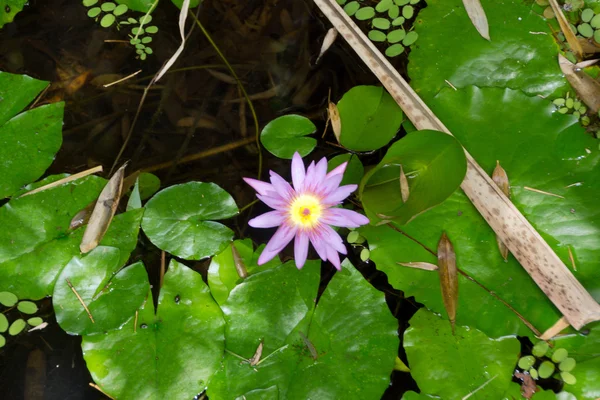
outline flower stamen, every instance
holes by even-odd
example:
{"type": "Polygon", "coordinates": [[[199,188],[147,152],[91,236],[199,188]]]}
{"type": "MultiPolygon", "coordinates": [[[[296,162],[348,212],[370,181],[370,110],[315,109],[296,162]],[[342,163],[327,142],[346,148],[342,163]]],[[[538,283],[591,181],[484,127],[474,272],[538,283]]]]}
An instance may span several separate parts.
{"type": "Polygon", "coordinates": [[[291,204],[289,210],[289,215],[292,222],[297,226],[303,228],[309,228],[314,226],[318,223],[322,213],[323,206],[318,198],[309,194],[304,194],[297,197],[291,204]]]}

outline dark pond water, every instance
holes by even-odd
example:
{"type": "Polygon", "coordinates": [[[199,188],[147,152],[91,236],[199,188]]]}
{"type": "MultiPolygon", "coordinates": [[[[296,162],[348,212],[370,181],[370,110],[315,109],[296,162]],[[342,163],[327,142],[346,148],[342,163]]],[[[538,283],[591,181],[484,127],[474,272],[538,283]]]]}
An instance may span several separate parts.
{"type": "MultiPolygon", "coordinates": [[[[86,15],[86,8],[76,1],[56,0],[32,0],[15,21],[0,30],[0,70],[25,74],[53,82],[42,101],[64,100],[66,104],[63,146],[48,173],[77,172],[102,163],[107,174],[122,147],[132,124],[145,87],[152,76],[180,44],[177,26],[178,10],[165,0],[154,13],[154,23],[161,28],[152,45],[154,52],[144,63],[135,59],[135,54],[127,44],[110,41],[126,39],[126,33],[115,28],[104,29],[86,15]],[[101,86],[116,79],[112,74],[128,75],[141,69],[140,73],[126,83],[106,89],[101,86]]],[[[198,28],[189,37],[184,53],[169,73],[150,90],[120,162],[130,160],[130,172],[139,169],[153,172],[161,178],[163,186],[193,180],[215,182],[231,193],[241,208],[254,199],[254,194],[241,180],[241,176],[256,176],[258,165],[257,147],[251,141],[255,134],[253,119],[235,84],[218,74],[226,72],[215,52],[198,28]],[[194,119],[199,125],[191,129],[194,119]]],[[[335,100],[354,85],[378,83],[343,40],[339,39],[318,65],[313,65],[329,25],[310,0],[207,0],[195,11],[222,51],[236,70],[253,100],[260,126],[284,113],[297,113],[312,118],[322,132],[328,95],[335,100]]],[[[44,331],[18,335],[0,350],[0,399],[97,399],[106,397],[88,385],[92,382],[81,355],[80,338],[66,335],[54,321],[50,299],[40,301],[41,313],[49,325],[44,331]]],[[[385,292],[391,312],[399,318],[401,333],[417,306],[389,286],[385,277],[370,264],[361,263],[355,255],[353,261],[374,286],[385,292]]],[[[157,281],[160,254],[141,236],[134,258],[143,259],[152,280],[157,281]]],[[[247,219],[264,210],[258,205],[241,214],[233,224],[239,236],[251,236],[257,243],[266,240],[266,234],[246,229],[247,219]]],[[[416,387],[407,374],[393,373],[391,385],[384,398],[399,399],[405,390],[416,387]]],[[[330,132],[310,156],[316,159],[341,153],[330,132]]],[[[287,176],[289,165],[264,152],[263,169],[272,169],[287,176]]],[[[334,271],[330,266],[323,266],[323,284],[330,279],[334,271]]],[[[207,261],[192,266],[200,272],[206,272],[207,261]]],[[[402,70],[405,62],[399,59],[397,66],[402,70]]]]}

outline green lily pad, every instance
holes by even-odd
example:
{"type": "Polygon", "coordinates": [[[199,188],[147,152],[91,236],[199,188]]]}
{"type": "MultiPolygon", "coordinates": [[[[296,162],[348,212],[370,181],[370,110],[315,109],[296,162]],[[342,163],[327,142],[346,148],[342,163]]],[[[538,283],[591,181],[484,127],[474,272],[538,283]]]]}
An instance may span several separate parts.
{"type": "Polygon", "coordinates": [[[209,291],[200,274],[173,260],[164,278],[158,301],[158,307],[155,313],[152,299],[150,295],[135,318],[130,319],[122,328],[101,335],[83,336],[82,349],[87,366],[95,382],[114,398],[148,399],[152,400],[192,398],[204,390],[208,381],[218,367],[224,351],[224,323],[222,312],[212,298],[209,291]]]}
{"type": "Polygon", "coordinates": [[[362,178],[364,174],[364,169],[363,165],[358,156],[348,153],[336,156],[332,158],[328,161],[328,171],[330,171],[342,164],[344,162],[348,162],[343,178],[340,185],[358,184],[362,178]]]}
{"type": "Polygon", "coordinates": [[[63,330],[70,334],[77,335],[87,335],[106,332],[120,327],[132,317],[144,301],[149,289],[148,277],[143,264],[139,262],[120,270],[120,251],[115,247],[99,246],[86,255],[75,257],[65,266],[55,284],[53,296],[53,303],[57,321],[63,330]],[[73,290],[74,288],[89,311],[90,317],[73,290]]]}
{"type": "Polygon", "coordinates": [[[267,388],[279,398],[301,399],[320,398],[343,399],[347,398],[378,399],[389,385],[389,378],[397,353],[397,321],[392,317],[381,293],[368,284],[360,273],[346,260],[342,271],[335,274],[315,307],[318,287],[320,261],[308,261],[302,270],[298,271],[292,262],[251,276],[233,290],[223,307],[227,324],[226,338],[227,350],[222,368],[208,384],[209,398],[237,398],[267,388]],[[262,339],[264,345],[260,363],[252,366],[239,360],[232,352],[244,358],[251,358],[262,339]]]}
{"type": "MultiPolygon", "coordinates": [[[[0,27],[1,29],[4,25],[13,21],[15,16],[21,11],[28,2],[27,0],[0,0],[0,27]]],[[[2,87],[0,84],[0,88],[2,87]]],[[[1,95],[1,88],[0,93],[1,95]]]]}
{"type": "Polygon", "coordinates": [[[16,304],[18,300],[17,296],[12,293],[8,292],[0,292],[0,304],[1,304],[7,307],[11,307],[15,305],[16,304]]]}
{"type": "Polygon", "coordinates": [[[150,173],[146,173],[144,172],[139,175],[140,196],[141,200],[147,200],[156,193],[160,189],[161,183],[160,179],[156,176],[150,173]]]}
{"type": "Polygon", "coordinates": [[[512,373],[520,351],[520,342],[515,338],[507,338],[491,339],[479,330],[473,328],[457,326],[454,336],[451,330],[450,323],[427,310],[421,309],[410,320],[410,326],[404,334],[404,345],[412,375],[422,392],[431,395],[438,396],[443,399],[459,399],[472,392],[469,398],[482,400],[496,398],[508,390],[511,383],[512,373]],[[485,386],[480,386],[487,382],[485,386]]]}
{"type": "Polygon", "coordinates": [[[281,265],[281,262],[277,256],[265,264],[259,266],[257,263],[259,257],[266,245],[262,245],[254,252],[251,238],[243,240],[237,240],[230,244],[220,253],[214,256],[211,260],[207,276],[207,280],[213,296],[218,304],[222,305],[227,299],[231,291],[241,280],[239,275],[236,269],[232,251],[234,245],[239,254],[248,274],[252,275],[265,270],[281,265]]]}
{"type": "MultiPolygon", "coordinates": [[[[12,228],[0,231],[0,291],[5,290],[12,292],[20,298],[37,300],[52,294],[55,281],[62,269],[73,256],[80,254],[79,245],[83,235],[84,227],[73,231],[69,230],[71,219],[91,202],[96,200],[106,181],[97,177],[92,176],[28,196],[16,198],[0,208],[0,225],[12,228]]],[[[117,247],[121,250],[121,265],[124,265],[137,243],[137,237],[143,208],[115,216],[107,232],[102,240],[101,245],[117,247]]]]}
{"type": "Polygon", "coordinates": [[[238,209],[232,197],[224,190],[214,183],[190,182],[165,188],[147,202],[142,224],[142,228],[152,243],[161,249],[181,258],[199,260],[221,252],[233,238],[233,231],[221,224],[213,221],[233,217],[238,213],[238,209]]]}
{"type": "MultiPolygon", "coordinates": [[[[512,201],[533,225],[566,265],[570,266],[569,247],[572,251],[577,268],[574,275],[598,301],[600,290],[597,274],[597,261],[600,257],[600,222],[597,200],[600,196],[600,154],[596,140],[586,134],[575,118],[554,113],[554,106],[546,100],[527,96],[520,91],[470,87],[456,91],[448,89],[443,91],[430,104],[434,112],[453,133],[484,170],[491,174],[498,159],[507,173],[512,187],[512,201]],[[564,196],[564,199],[525,190],[525,186],[564,196]]],[[[397,262],[425,261],[435,263],[435,257],[423,253],[423,247],[434,250],[444,230],[454,245],[458,267],[512,307],[542,333],[562,316],[513,257],[504,262],[500,254],[494,233],[463,193],[458,190],[442,204],[416,218],[400,229],[415,240],[397,240],[395,250],[390,249],[389,240],[398,239],[382,229],[361,229],[361,234],[367,238],[371,247],[371,257],[379,268],[396,276],[389,281],[398,289],[407,290],[434,312],[445,314],[440,302],[439,287],[426,272],[398,266],[397,262]]],[[[531,335],[520,323],[514,325],[515,317],[508,319],[480,309],[480,301],[468,296],[469,301],[458,305],[457,323],[477,328],[494,337],[515,333],[531,335]],[[503,328],[489,326],[494,321],[502,321],[503,328]]],[[[460,290],[459,301],[464,297],[465,285],[459,281],[460,290]]]]}
{"type": "Polygon", "coordinates": [[[488,20],[492,40],[488,41],[473,33],[473,27],[461,0],[429,0],[426,8],[420,11],[415,30],[419,36],[419,44],[409,55],[408,73],[411,79],[411,85],[428,105],[430,101],[442,88],[447,87],[446,80],[457,88],[473,85],[484,87],[505,87],[522,90],[531,95],[557,95],[566,91],[568,86],[557,63],[558,47],[545,20],[531,11],[531,6],[520,0],[509,0],[502,2],[494,0],[480,0],[488,20]],[[444,51],[440,51],[440,43],[443,43],[444,51]],[[534,34],[538,32],[546,32],[546,34],[534,34]]]}
{"type": "Polygon", "coordinates": [[[139,179],[136,179],[134,186],[129,195],[129,198],[127,204],[126,210],[129,211],[142,208],[142,203],[140,195],[139,183],[139,179]]]}
{"type": "Polygon", "coordinates": [[[21,312],[25,314],[35,314],[38,310],[38,308],[36,304],[30,301],[20,301],[17,306],[17,309],[21,312]]]}
{"type": "Polygon", "coordinates": [[[369,171],[364,177],[359,188],[359,194],[366,212],[372,223],[384,219],[394,220],[399,224],[405,224],[413,218],[428,209],[442,202],[456,190],[462,181],[466,172],[466,161],[463,149],[458,141],[451,136],[438,131],[422,130],[409,134],[392,145],[380,163],[369,171]],[[407,178],[410,190],[410,194],[407,201],[403,204],[399,181],[401,165],[407,178]]]}
{"type": "Polygon", "coordinates": [[[292,114],[283,116],[275,119],[268,123],[263,129],[260,136],[261,144],[272,154],[280,158],[291,159],[296,151],[303,157],[309,154],[317,144],[316,139],[306,136],[316,132],[316,127],[308,118],[301,116],[292,114]]]}
{"type": "Polygon", "coordinates": [[[404,116],[400,108],[384,88],[375,86],[356,86],[345,93],[337,105],[341,121],[340,143],[348,149],[356,151],[369,151],[383,147],[396,135],[404,116]]]}
{"type": "MultiPolygon", "coordinates": [[[[61,146],[62,140],[62,124],[64,103],[55,103],[38,107],[18,114],[29,103],[47,86],[48,82],[36,80],[26,75],[15,75],[0,71],[0,160],[4,160],[0,165],[0,199],[10,196],[22,187],[40,177],[54,160],[54,156],[61,146]]],[[[0,8],[0,22],[3,11],[4,8],[0,8]]]]}

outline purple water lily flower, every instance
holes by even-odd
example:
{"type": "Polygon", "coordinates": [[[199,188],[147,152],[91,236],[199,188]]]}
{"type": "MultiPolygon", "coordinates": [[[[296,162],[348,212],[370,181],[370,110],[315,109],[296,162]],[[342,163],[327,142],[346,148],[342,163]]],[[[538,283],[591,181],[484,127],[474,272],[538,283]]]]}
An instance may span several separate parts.
{"type": "Polygon", "coordinates": [[[343,163],[327,174],[327,161],[324,157],[317,163],[312,162],[305,171],[304,164],[300,155],[296,152],[293,157],[291,171],[293,187],[279,175],[270,171],[270,183],[248,178],[243,179],[257,191],[257,197],[274,210],[261,215],[249,221],[249,225],[256,228],[266,228],[279,227],[264,249],[258,260],[260,266],[273,258],[294,238],[295,261],[298,268],[302,268],[306,261],[310,242],[322,260],[328,260],[339,270],[341,269],[339,254],[346,254],[346,249],[341,238],[330,226],[355,228],[368,223],[368,218],[354,211],[335,207],[356,190],[357,185],[348,185],[340,186],[347,163],[343,163]]]}

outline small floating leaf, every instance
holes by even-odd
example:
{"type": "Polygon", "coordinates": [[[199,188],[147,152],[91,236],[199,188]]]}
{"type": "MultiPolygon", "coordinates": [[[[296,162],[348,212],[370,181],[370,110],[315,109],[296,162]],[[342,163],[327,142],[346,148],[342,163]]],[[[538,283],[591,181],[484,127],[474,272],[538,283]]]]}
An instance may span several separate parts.
{"type": "Polygon", "coordinates": [[[457,308],[458,296],[458,280],[455,253],[452,244],[444,232],[439,242],[437,251],[438,261],[438,270],[444,306],[446,310],[452,327],[452,331],[454,332],[454,328],[457,308]]]}
{"type": "Polygon", "coordinates": [[[124,14],[128,11],[128,6],[124,4],[120,4],[120,5],[116,7],[113,11],[113,14],[116,16],[120,16],[124,14]]]}
{"type": "Polygon", "coordinates": [[[596,14],[598,15],[594,16],[590,22],[590,24],[593,28],[598,29],[600,29],[600,14],[596,14]]]}
{"type": "Polygon", "coordinates": [[[568,356],[568,352],[566,349],[562,348],[557,348],[552,355],[552,359],[555,363],[559,363],[566,359],[568,356]]]}
{"type": "Polygon", "coordinates": [[[583,37],[587,38],[591,38],[594,34],[594,30],[590,24],[586,23],[583,23],[577,26],[577,30],[583,37]]]}
{"type": "Polygon", "coordinates": [[[403,6],[409,3],[410,0],[395,0],[395,4],[399,6],[403,6]]]}
{"type": "Polygon", "coordinates": [[[565,103],[566,107],[570,109],[573,108],[574,104],[574,100],[572,98],[568,98],[565,103]]]}
{"type": "Polygon", "coordinates": [[[536,361],[535,357],[531,356],[525,356],[520,358],[518,362],[518,367],[526,371],[527,371],[534,365],[536,361]]]}
{"type": "Polygon", "coordinates": [[[363,262],[365,262],[369,260],[370,256],[370,250],[365,248],[361,250],[360,257],[363,262]]]}
{"type": "Polygon", "coordinates": [[[535,368],[531,368],[529,371],[530,376],[535,380],[537,380],[539,378],[539,374],[537,370],[535,368]]]}
{"type": "Polygon", "coordinates": [[[374,18],[372,21],[373,26],[378,29],[385,30],[389,29],[391,24],[389,20],[385,18],[374,18]]]}
{"type": "Polygon", "coordinates": [[[359,20],[365,20],[373,18],[375,15],[375,11],[373,7],[362,7],[356,12],[355,17],[359,20]]]}
{"type": "Polygon", "coordinates": [[[37,312],[38,308],[36,304],[30,301],[22,301],[18,303],[17,309],[21,312],[27,314],[33,314],[37,312]]]}
{"type": "Polygon", "coordinates": [[[8,328],[9,324],[8,320],[4,314],[0,313],[0,333],[5,332],[8,328]]]}
{"type": "Polygon", "coordinates": [[[15,305],[16,304],[18,300],[17,296],[12,293],[8,292],[0,292],[0,304],[1,304],[7,307],[11,307],[15,305]]]}
{"type": "Polygon", "coordinates": [[[1,348],[5,345],[6,341],[7,340],[3,337],[5,336],[0,335],[0,348],[1,348]]]}
{"type": "Polygon", "coordinates": [[[588,8],[586,8],[586,9],[582,11],[581,18],[583,22],[588,23],[590,22],[595,15],[594,11],[592,9],[588,8]]]}
{"type": "Polygon", "coordinates": [[[112,14],[107,14],[101,19],[100,24],[102,27],[107,28],[111,26],[115,21],[116,19],[114,15],[112,14]]]}
{"type": "Polygon", "coordinates": [[[43,319],[40,317],[34,317],[29,319],[28,318],[27,322],[29,325],[34,327],[38,326],[43,323],[43,319]]]}
{"type": "Polygon", "coordinates": [[[142,28],[136,27],[135,27],[130,31],[135,35],[142,35],[147,31],[142,28]]]}
{"type": "Polygon", "coordinates": [[[417,38],[418,40],[418,36],[417,32],[413,31],[406,33],[406,36],[402,42],[404,46],[409,46],[416,42],[417,38]]]}
{"type": "Polygon", "coordinates": [[[406,33],[404,29],[398,29],[391,32],[387,34],[387,39],[389,43],[395,43],[399,42],[405,38],[406,34],[406,33]]]}
{"type": "Polygon", "coordinates": [[[397,19],[398,18],[400,14],[400,10],[398,6],[397,5],[393,5],[389,8],[388,13],[389,18],[393,19],[397,19]]]}
{"type": "Polygon", "coordinates": [[[552,362],[548,361],[544,361],[539,367],[538,371],[539,375],[540,378],[545,379],[549,378],[554,372],[555,368],[555,366],[552,362]]]}
{"type": "Polygon", "coordinates": [[[411,19],[414,15],[414,9],[412,6],[408,5],[405,5],[402,10],[402,14],[405,19],[411,19]]]}
{"type": "Polygon", "coordinates": [[[553,101],[553,104],[560,107],[560,106],[564,106],[566,102],[566,99],[562,98],[558,98],[553,101]]]}
{"type": "Polygon", "coordinates": [[[18,334],[25,328],[26,324],[25,320],[21,319],[17,319],[17,320],[13,322],[8,331],[9,335],[14,336],[18,334]]]}
{"type": "Polygon", "coordinates": [[[532,349],[532,354],[537,357],[540,358],[545,356],[549,348],[549,344],[548,343],[544,341],[540,341],[535,344],[532,349]]]}
{"type": "Polygon", "coordinates": [[[576,380],[575,376],[568,372],[561,372],[560,375],[562,379],[564,382],[565,383],[569,385],[575,385],[577,382],[577,378],[576,380]]]}
{"type": "Polygon", "coordinates": [[[372,30],[368,32],[368,38],[374,42],[384,42],[386,39],[386,34],[380,31],[376,30],[372,30]]]}
{"type": "Polygon", "coordinates": [[[91,9],[87,12],[88,17],[93,18],[97,17],[101,12],[101,8],[99,7],[95,7],[91,9]]]}
{"type": "Polygon", "coordinates": [[[89,7],[98,3],[98,0],[83,0],[82,3],[85,7],[89,7]]]}
{"type": "Polygon", "coordinates": [[[394,44],[386,49],[385,51],[385,55],[390,58],[395,57],[403,53],[404,51],[404,46],[401,45],[403,44],[396,43],[398,44],[394,44]]]}
{"type": "Polygon", "coordinates": [[[355,243],[360,235],[358,232],[359,231],[352,231],[348,234],[347,239],[348,243],[353,244],[351,243],[355,243]]]}
{"type": "Polygon", "coordinates": [[[398,26],[402,25],[405,21],[405,18],[403,17],[398,17],[392,21],[392,26],[398,26]]]}
{"type": "Polygon", "coordinates": [[[152,16],[150,15],[146,15],[140,18],[139,19],[139,24],[141,25],[145,24],[149,24],[152,20],[152,16]]]}
{"type": "Polygon", "coordinates": [[[575,359],[571,358],[567,358],[560,362],[559,366],[559,370],[564,372],[568,372],[572,371],[575,367],[576,363],[575,359]]]}
{"type": "Polygon", "coordinates": [[[357,12],[360,7],[360,5],[357,1],[353,1],[349,3],[344,7],[344,11],[345,11],[347,15],[352,16],[357,12]]]}
{"type": "Polygon", "coordinates": [[[389,10],[389,9],[393,4],[393,0],[382,0],[377,4],[376,8],[375,6],[376,11],[381,13],[389,10]]]}
{"type": "Polygon", "coordinates": [[[101,6],[102,11],[107,12],[109,12],[115,10],[116,6],[116,4],[111,2],[105,2],[107,3],[103,3],[101,6]]]}

